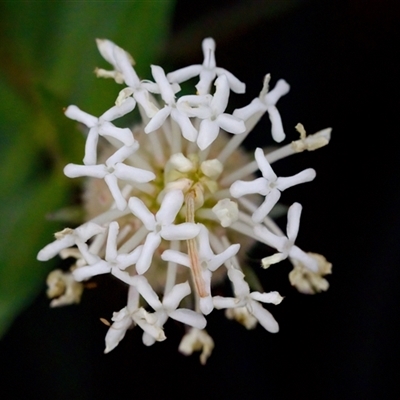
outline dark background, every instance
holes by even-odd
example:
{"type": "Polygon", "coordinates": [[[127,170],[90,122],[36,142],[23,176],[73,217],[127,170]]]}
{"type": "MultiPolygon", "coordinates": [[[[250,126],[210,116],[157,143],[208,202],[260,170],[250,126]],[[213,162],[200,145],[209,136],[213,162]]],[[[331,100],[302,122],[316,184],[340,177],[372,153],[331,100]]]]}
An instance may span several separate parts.
{"type": "MultiPolygon", "coordinates": [[[[298,200],[304,206],[298,243],[304,249],[324,254],[333,265],[329,292],[313,296],[300,295],[287,283],[285,271],[290,272],[290,265],[276,266],[260,274],[266,287],[279,291],[286,297],[284,302],[271,310],[280,325],[280,332],[273,336],[259,327],[253,332],[225,319],[221,312],[213,312],[208,319],[208,330],[217,345],[205,368],[200,365],[197,355],[187,358],[178,353],[177,349],[183,330],[171,321],[166,326],[168,341],[148,348],[142,345],[140,330],[130,331],[115,350],[106,356],[102,353],[107,328],[98,322],[98,317],[108,317],[124,303],[124,295],[116,297],[110,294],[115,284],[104,279],[99,280],[100,290],[85,292],[81,305],[50,310],[44,291],[16,321],[0,344],[1,362],[2,398],[106,399],[111,397],[146,398],[246,398],[284,399],[291,398],[326,399],[396,399],[399,392],[398,340],[399,310],[399,204],[399,104],[398,87],[399,63],[395,58],[399,50],[399,18],[397,1],[305,1],[286,13],[248,25],[244,23],[233,31],[214,25],[209,11],[224,15],[235,5],[247,5],[249,10],[256,10],[257,2],[202,1],[198,3],[178,1],[174,19],[174,30],[164,63],[171,68],[201,62],[201,37],[213,36],[217,42],[217,63],[231,71],[247,84],[247,95],[233,98],[233,107],[243,106],[258,94],[264,73],[271,72],[273,84],[281,77],[291,84],[291,91],[278,104],[288,139],[297,139],[293,126],[302,121],[309,134],[332,125],[333,131],[330,145],[313,153],[304,153],[276,164],[276,171],[285,176],[313,166],[317,171],[316,182],[286,191],[283,198],[286,205],[298,200]],[[205,24],[200,38],[188,38],[184,27],[194,18],[205,24]]],[[[244,144],[249,148],[268,145],[268,117],[244,144]]],[[[256,249],[250,256],[254,259],[262,253],[256,249]]]]}

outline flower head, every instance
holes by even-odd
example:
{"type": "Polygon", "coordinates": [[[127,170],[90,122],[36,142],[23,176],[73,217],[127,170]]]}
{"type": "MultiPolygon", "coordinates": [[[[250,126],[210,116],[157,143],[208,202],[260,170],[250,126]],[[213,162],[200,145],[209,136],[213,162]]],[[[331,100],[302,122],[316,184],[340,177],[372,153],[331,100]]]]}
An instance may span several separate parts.
{"type": "Polygon", "coordinates": [[[315,179],[315,171],[309,168],[291,177],[279,177],[270,165],[275,161],[304,150],[313,150],[330,142],[330,129],[306,137],[303,125],[296,126],[302,138],[266,155],[261,148],[257,148],[253,157],[238,148],[264,113],[269,113],[272,138],[280,143],[285,137],[282,121],[276,105],[279,99],[289,91],[289,85],[281,79],[269,90],[270,75],[266,75],[259,97],[231,114],[227,112],[230,92],[244,93],[245,85],[230,72],[216,65],[214,39],[208,38],[203,41],[204,62],[167,73],[160,66],[151,65],[152,80],[140,80],[134,68],[134,60],[127,52],[108,40],[97,40],[100,53],[114,70],[96,69],[97,77],[111,78],[125,86],[119,93],[113,105],[99,117],[88,114],[73,105],[66,108],[64,115],[85,125],[88,129],[82,165],[68,164],[63,171],[70,178],[87,177],[85,199],[92,218],[74,229],[67,228],[56,234],[56,240],[44,247],[38,254],[38,260],[45,261],[55,256],[72,257],[77,260],[69,272],[54,272],[48,277],[49,291],[53,306],[79,302],[84,282],[100,274],[110,274],[127,286],[127,303],[111,317],[112,323],[106,335],[106,354],[114,349],[124,337],[128,329],[138,326],[143,329],[143,344],[150,345],[166,339],[165,325],[169,317],[187,326],[187,332],[178,349],[185,355],[201,350],[200,362],[204,364],[214,348],[214,342],[204,329],[207,323],[206,316],[215,309],[225,309],[228,318],[237,320],[250,329],[259,324],[270,332],[279,332],[278,323],[262,303],[279,304],[283,298],[277,291],[264,293],[259,282],[248,280],[245,253],[257,241],[276,249],[278,253],[262,259],[264,268],[287,258],[295,265],[290,277],[291,283],[302,292],[311,293],[327,289],[328,282],[322,277],[330,272],[330,264],[312,253],[306,253],[294,244],[299,230],[302,206],[295,202],[289,209],[286,237],[268,215],[286,188],[315,179]],[[138,107],[144,122],[134,127],[118,128],[111,122],[131,112],[138,107]],[[215,295],[214,286],[226,278],[232,286],[233,296],[215,295]],[[179,96],[181,82],[199,76],[194,93],[179,96]],[[90,211],[96,201],[102,203],[101,212],[90,211]],[[256,178],[254,172],[261,170],[262,177],[256,178]]]}

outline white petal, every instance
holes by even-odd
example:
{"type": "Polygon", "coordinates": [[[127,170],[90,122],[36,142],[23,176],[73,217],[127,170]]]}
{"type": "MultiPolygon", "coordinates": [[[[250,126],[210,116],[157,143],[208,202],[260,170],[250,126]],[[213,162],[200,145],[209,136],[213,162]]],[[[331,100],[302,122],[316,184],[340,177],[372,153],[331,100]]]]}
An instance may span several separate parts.
{"type": "Polygon", "coordinates": [[[86,165],[92,165],[96,164],[97,160],[97,153],[98,135],[99,137],[98,131],[98,127],[96,126],[92,128],[91,128],[88,134],[85,145],[85,155],[83,159],[83,163],[86,165]]]}
{"type": "Polygon", "coordinates": [[[310,270],[314,272],[318,272],[318,264],[317,260],[313,258],[306,253],[297,246],[292,246],[292,247],[289,252],[290,257],[299,261],[303,264],[303,266],[310,270]]]}
{"type": "Polygon", "coordinates": [[[244,121],[233,116],[229,114],[223,113],[225,114],[220,114],[216,119],[216,120],[220,127],[221,128],[226,131],[235,134],[239,134],[245,132],[246,128],[244,121]]]}
{"type": "Polygon", "coordinates": [[[174,108],[171,111],[171,117],[179,126],[181,130],[182,134],[184,138],[191,142],[195,141],[197,137],[197,131],[192,124],[188,116],[178,110],[178,109],[174,108]]]}
{"type": "Polygon", "coordinates": [[[216,72],[218,76],[224,74],[227,78],[229,85],[230,89],[234,92],[240,94],[245,93],[246,87],[245,83],[242,82],[237,78],[230,72],[222,68],[216,68],[216,72]]]}
{"type": "Polygon", "coordinates": [[[203,314],[206,315],[210,314],[212,312],[213,308],[213,301],[211,296],[206,296],[208,297],[200,297],[199,304],[200,309],[203,314]]]}
{"type": "Polygon", "coordinates": [[[190,268],[190,260],[188,255],[178,251],[168,249],[163,252],[161,256],[162,260],[170,262],[174,262],[176,263],[190,268]]]}
{"type": "Polygon", "coordinates": [[[254,300],[266,303],[271,303],[277,305],[281,303],[283,299],[283,298],[278,292],[274,291],[274,292],[263,293],[257,292],[251,292],[250,297],[254,300]]]}
{"type": "Polygon", "coordinates": [[[288,188],[296,185],[299,184],[311,181],[315,178],[316,174],[315,170],[311,168],[304,170],[297,174],[291,177],[279,177],[276,182],[276,184],[277,188],[281,191],[283,191],[288,188]]]}
{"type": "Polygon", "coordinates": [[[185,240],[192,239],[197,236],[200,230],[197,224],[191,223],[184,223],[177,225],[171,225],[163,227],[160,232],[161,237],[166,240],[185,240]]]}
{"type": "Polygon", "coordinates": [[[143,202],[143,201],[136,197],[131,197],[129,201],[129,207],[133,214],[142,221],[142,222],[149,231],[153,231],[155,229],[156,225],[156,221],[154,215],[151,213],[143,202]]]}
{"type": "Polygon", "coordinates": [[[99,51],[103,58],[115,67],[114,48],[117,47],[112,41],[105,39],[96,39],[96,43],[99,51]]]}
{"type": "Polygon", "coordinates": [[[251,303],[250,308],[248,305],[249,312],[256,317],[256,318],[263,327],[268,331],[272,333],[277,333],[279,330],[279,326],[275,319],[274,318],[271,313],[261,306],[258,302],[254,301],[251,301],[251,303]]]}
{"type": "Polygon", "coordinates": [[[209,261],[208,265],[208,269],[213,272],[232,257],[236,255],[240,248],[240,244],[233,244],[221,253],[217,255],[212,259],[209,261]]]}
{"type": "Polygon", "coordinates": [[[233,268],[232,268],[228,270],[228,276],[234,286],[234,292],[236,296],[236,297],[241,298],[247,297],[250,293],[250,289],[248,284],[244,279],[244,275],[240,270],[233,268]]]}
{"type": "Polygon", "coordinates": [[[117,238],[119,230],[119,227],[118,222],[114,221],[110,223],[106,247],[106,253],[105,257],[106,261],[113,261],[116,259],[117,255],[117,238]]]}
{"type": "Polygon", "coordinates": [[[47,261],[52,258],[56,256],[62,250],[69,247],[73,246],[75,243],[75,237],[72,235],[68,235],[51,243],[47,245],[41,250],[39,252],[36,258],[40,261],[47,261]]]}
{"type": "Polygon", "coordinates": [[[249,120],[251,117],[257,114],[262,114],[267,110],[267,106],[258,98],[254,98],[251,103],[244,107],[239,109],[235,109],[233,113],[233,116],[242,120],[245,121],[249,120]]]}
{"type": "Polygon", "coordinates": [[[172,190],[167,193],[162,201],[161,206],[155,217],[158,223],[164,225],[169,225],[173,223],[177,215],[183,204],[184,200],[184,196],[182,190],[172,190]]]}
{"type": "Polygon", "coordinates": [[[292,204],[288,211],[287,224],[287,237],[293,244],[296,239],[298,234],[301,214],[302,210],[301,204],[297,203],[297,202],[292,204]]]}
{"type": "Polygon", "coordinates": [[[158,248],[161,242],[161,236],[155,233],[150,232],[147,236],[144,244],[142,250],[140,257],[136,264],[136,270],[139,275],[144,274],[150,267],[155,250],[158,248]]]}
{"type": "Polygon", "coordinates": [[[289,92],[290,88],[289,84],[284,80],[280,78],[276,84],[273,90],[269,91],[266,95],[264,99],[265,103],[269,105],[275,105],[280,98],[289,92]]]}
{"type": "Polygon", "coordinates": [[[214,296],[213,299],[214,308],[219,309],[234,308],[239,306],[239,301],[235,298],[218,296],[214,296]]]}
{"type": "Polygon", "coordinates": [[[91,222],[87,222],[74,230],[75,234],[79,237],[79,239],[85,242],[89,239],[95,235],[102,233],[103,233],[107,230],[105,228],[95,223],[91,222]]]}
{"type": "Polygon", "coordinates": [[[216,115],[222,114],[225,110],[228,104],[229,99],[229,95],[230,91],[226,75],[222,75],[217,78],[215,82],[216,90],[214,94],[213,98],[211,102],[211,107],[216,115]]]}
{"type": "Polygon", "coordinates": [[[151,181],[155,179],[155,175],[153,172],[149,171],[139,168],[134,167],[121,163],[117,163],[114,168],[115,168],[114,174],[121,180],[129,181],[137,183],[146,183],[151,181]]]}
{"type": "Polygon", "coordinates": [[[201,121],[201,122],[197,139],[197,144],[201,150],[203,150],[207,148],[210,144],[214,142],[218,135],[220,129],[218,123],[209,119],[206,119],[201,121]]]}
{"type": "Polygon", "coordinates": [[[107,168],[103,165],[83,165],[71,164],[67,164],[64,168],[64,174],[69,177],[72,178],[87,176],[101,179],[105,177],[108,173],[107,168]]]}
{"type": "Polygon", "coordinates": [[[112,121],[125,115],[129,113],[135,108],[136,102],[132,97],[128,97],[119,105],[114,106],[101,115],[100,120],[105,121],[112,121]]]}
{"type": "Polygon", "coordinates": [[[194,327],[198,329],[204,329],[207,323],[207,322],[203,315],[200,314],[192,310],[188,309],[179,309],[173,311],[169,314],[170,318],[183,323],[190,326],[194,327]]]}
{"type": "Polygon", "coordinates": [[[185,67],[169,73],[168,72],[167,77],[170,82],[174,82],[179,83],[186,81],[198,75],[202,69],[202,65],[190,65],[192,66],[185,67]]]}
{"type": "Polygon", "coordinates": [[[151,69],[154,79],[159,86],[162,99],[163,99],[166,104],[171,104],[175,102],[175,96],[172,88],[165,75],[165,73],[163,69],[159,66],[153,65],[151,65],[151,69]]]}
{"type": "Polygon", "coordinates": [[[71,105],[64,111],[65,115],[69,118],[77,121],[82,123],[88,127],[90,128],[94,127],[97,123],[99,119],[81,110],[76,106],[75,105],[71,105]]]}
{"type": "Polygon", "coordinates": [[[119,128],[114,125],[110,122],[105,121],[99,126],[98,131],[101,136],[107,136],[112,137],[122,142],[124,145],[129,146],[133,145],[134,141],[133,135],[131,130],[128,128],[119,128]]]}
{"type": "Polygon", "coordinates": [[[127,331],[133,323],[132,319],[128,316],[121,321],[113,323],[109,329],[107,333],[105,338],[106,348],[104,353],[108,353],[114,349],[124,337],[127,331]]]}
{"type": "Polygon", "coordinates": [[[145,90],[136,90],[133,95],[135,99],[141,106],[144,110],[148,118],[152,118],[157,114],[158,110],[158,109],[154,103],[150,100],[148,92],[145,90]]]}
{"type": "Polygon", "coordinates": [[[140,256],[143,246],[141,245],[136,248],[131,252],[128,254],[120,254],[116,257],[116,261],[118,265],[118,268],[123,270],[132,265],[136,264],[140,256]]]}
{"type": "Polygon", "coordinates": [[[269,106],[268,108],[268,112],[272,127],[271,128],[271,133],[274,140],[279,143],[283,141],[285,139],[285,135],[280,115],[276,107],[274,106],[269,106]]]}
{"type": "Polygon", "coordinates": [[[259,223],[263,221],[269,213],[279,200],[279,199],[281,195],[280,191],[276,189],[274,189],[269,193],[268,193],[264,201],[258,209],[254,212],[252,216],[252,220],[257,223],[259,223]]]}
{"type": "Polygon", "coordinates": [[[131,60],[127,52],[117,46],[114,47],[113,55],[115,59],[116,64],[118,68],[123,74],[125,83],[130,87],[134,87],[140,84],[140,81],[137,75],[132,66],[131,60]]]}
{"type": "Polygon", "coordinates": [[[270,189],[268,182],[265,178],[258,178],[252,181],[243,181],[239,180],[233,183],[230,188],[230,194],[235,198],[241,197],[245,195],[258,193],[259,194],[266,195],[269,193],[270,189]]]}
{"type": "Polygon", "coordinates": [[[263,177],[269,181],[269,183],[273,182],[277,179],[277,175],[274,172],[272,168],[266,158],[262,149],[261,148],[257,148],[255,152],[255,157],[257,164],[259,168],[262,173],[263,177]]]}
{"type": "Polygon", "coordinates": [[[161,109],[154,115],[146,126],[144,130],[147,134],[152,132],[160,128],[170,114],[171,112],[171,108],[170,106],[166,106],[161,109]]]}
{"type": "Polygon", "coordinates": [[[121,211],[125,209],[127,205],[127,201],[126,200],[122,194],[120,189],[118,185],[117,178],[114,174],[109,174],[104,177],[104,179],[112,195],[117,207],[121,211]]]}
{"type": "Polygon", "coordinates": [[[178,307],[183,298],[190,294],[191,292],[190,286],[188,282],[187,281],[184,283],[178,284],[173,287],[164,297],[162,303],[164,308],[169,311],[176,310],[178,307]]]}
{"type": "Polygon", "coordinates": [[[155,310],[162,308],[162,305],[156,293],[148,282],[146,278],[142,276],[136,276],[136,282],[135,287],[136,287],[140,294],[151,307],[155,310]]]}
{"type": "Polygon", "coordinates": [[[80,267],[76,268],[72,273],[76,281],[80,282],[82,281],[101,274],[109,273],[111,268],[109,264],[102,260],[97,263],[93,265],[80,267]]]}
{"type": "Polygon", "coordinates": [[[123,146],[119,149],[111,156],[107,159],[105,163],[107,167],[111,167],[115,166],[116,163],[122,162],[131,155],[139,148],[139,144],[135,141],[133,145],[129,146],[123,146]]]}

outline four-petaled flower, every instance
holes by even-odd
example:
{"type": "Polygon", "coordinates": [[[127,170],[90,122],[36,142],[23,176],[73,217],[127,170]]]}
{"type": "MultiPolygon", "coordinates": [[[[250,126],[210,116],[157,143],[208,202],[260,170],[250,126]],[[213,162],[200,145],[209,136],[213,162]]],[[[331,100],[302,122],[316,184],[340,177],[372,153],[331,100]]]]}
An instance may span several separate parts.
{"type": "Polygon", "coordinates": [[[254,316],[263,327],[271,333],[275,333],[279,331],[279,327],[278,324],[270,312],[265,309],[259,302],[270,303],[277,305],[284,299],[278,292],[261,293],[257,291],[251,292],[248,284],[244,279],[244,274],[239,270],[232,267],[228,271],[228,276],[234,287],[235,298],[216,296],[213,297],[213,301],[215,308],[220,309],[231,308],[246,307],[249,313],[254,316]]]}
{"type": "Polygon", "coordinates": [[[258,147],[255,152],[255,157],[258,166],[263,176],[252,181],[237,181],[232,184],[230,188],[230,192],[233,197],[238,198],[245,195],[257,193],[266,197],[261,206],[253,213],[252,217],[253,221],[258,223],[262,221],[268,214],[278,201],[281,195],[281,192],[288,188],[304,182],[308,182],[314,179],[316,175],[315,169],[309,168],[291,177],[277,177],[266,158],[262,149],[258,147]]]}

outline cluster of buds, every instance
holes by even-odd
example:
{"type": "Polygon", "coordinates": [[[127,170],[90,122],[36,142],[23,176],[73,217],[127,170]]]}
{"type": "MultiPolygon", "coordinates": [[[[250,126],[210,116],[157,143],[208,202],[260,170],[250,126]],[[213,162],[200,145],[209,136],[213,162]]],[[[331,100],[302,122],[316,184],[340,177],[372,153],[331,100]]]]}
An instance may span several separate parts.
{"type": "Polygon", "coordinates": [[[298,184],[312,181],[317,174],[310,168],[290,177],[278,177],[271,166],[273,162],[305,150],[314,150],[329,143],[330,128],[308,136],[302,125],[296,126],[300,139],[268,153],[260,148],[255,149],[254,158],[240,149],[240,145],[265,113],[269,115],[273,140],[283,142],[285,135],[280,115],[276,107],[278,100],[289,91],[289,85],[281,79],[269,90],[270,74],[265,77],[260,95],[245,107],[226,113],[230,92],[245,93],[245,85],[227,70],[216,66],[214,39],[208,38],[203,41],[204,60],[202,64],[189,66],[167,74],[160,66],[152,65],[151,71],[154,81],[140,80],[134,68],[133,57],[109,40],[96,40],[100,54],[113,66],[112,70],[95,69],[98,77],[110,78],[126,86],[119,93],[113,106],[99,117],[93,116],[72,105],[65,110],[65,116],[85,125],[86,143],[82,165],[68,164],[63,171],[70,178],[87,177],[84,199],[88,220],[76,229],[67,228],[56,234],[56,240],[45,247],[38,254],[38,260],[45,261],[57,255],[75,260],[68,272],[54,270],[48,277],[49,297],[53,298],[52,307],[79,302],[84,282],[99,274],[110,274],[127,285],[127,305],[113,314],[106,338],[106,353],[114,349],[123,338],[130,327],[139,326],[143,331],[143,341],[147,346],[166,339],[164,326],[169,317],[186,325],[186,332],[178,349],[186,355],[201,350],[200,360],[204,365],[214,346],[213,340],[206,331],[206,316],[215,309],[225,309],[228,318],[237,320],[250,330],[258,323],[272,334],[279,330],[278,323],[262,303],[280,304],[282,297],[278,292],[263,292],[258,283],[247,278],[253,275],[246,261],[246,252],[258,241],[278,251],[262,259],[264,269],[287,258],[295,267],[290,274],[291,284],[304,293],[314,293],[329,288],[324,276],[330,273],[331,266],[322,255],[305,252],[296,245],[302,207],[298,202],[288,208],[286,236],[269,215],[284,190],[298,184]],[[136,109],[140,112],[142,123],[130,129],[118,127],[112,122],[136,109]],[[181,83],[199,76],[195,94],[177,96],[181,83]],[[225,279],[230,281],[233,291],[226,297],[213,295],[213,287],[225,279]]]}

